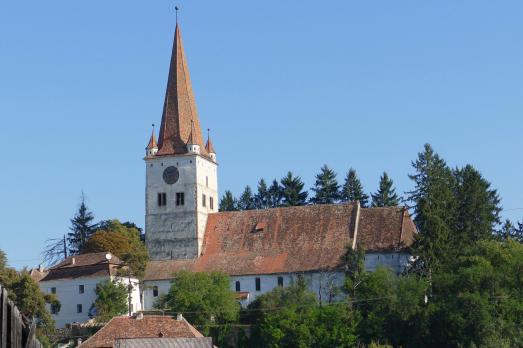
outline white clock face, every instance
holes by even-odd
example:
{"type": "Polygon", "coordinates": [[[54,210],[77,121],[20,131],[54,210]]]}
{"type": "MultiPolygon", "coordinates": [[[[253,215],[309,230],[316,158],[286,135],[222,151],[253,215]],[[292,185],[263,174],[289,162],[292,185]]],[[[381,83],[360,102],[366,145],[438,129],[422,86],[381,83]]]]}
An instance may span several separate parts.
{"type": "Polygon", "coordinates": [[[179,178],[179,171],[176,167],[172,166],[170,166],[166,168],[163,173],[163,179],[167,184],[171,185],[177,182],[179,178]]]}

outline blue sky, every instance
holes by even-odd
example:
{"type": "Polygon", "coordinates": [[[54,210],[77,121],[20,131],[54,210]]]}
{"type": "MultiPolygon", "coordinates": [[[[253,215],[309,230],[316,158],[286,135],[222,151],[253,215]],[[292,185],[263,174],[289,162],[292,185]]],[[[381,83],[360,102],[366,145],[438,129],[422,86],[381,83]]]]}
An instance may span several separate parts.
{"type": "MultiPolygon", "coordinates": [[[[400,193],[410,189],[411,162],[427,141],[452,166],[475,165],[500,193],[505,209],[523,208],[521,177],[523,166],[520,156],[523,145],[523,65],[523,1],[382,1],[179,1],[182,33],[202,125],[211,128],[219,160],[219,184],[221,193],[228,188],[238,195],[246,184],[254,186],[259,178],[281,178],[289,169],[301,176],[310,188],[314,175],[325,162],[336,170],[341,181],[350,166],[356,168],[367,191],[374,191],[383,169],[393,178],[400,193]]],[[[45,240],[65,234],[83,191],[97,219],[118,218],[144,225],[144,164],[142,159],[152,123],[159,124],[174,28],[174,1],[33,1],[3,0],[0,5],[0,146],[3,150],[0,178],[0,248],[6,251],[14,267],[37,265],[45,240]]],[[[523,209],[504,211],[504,217],[523,219],[523,209]]]]}

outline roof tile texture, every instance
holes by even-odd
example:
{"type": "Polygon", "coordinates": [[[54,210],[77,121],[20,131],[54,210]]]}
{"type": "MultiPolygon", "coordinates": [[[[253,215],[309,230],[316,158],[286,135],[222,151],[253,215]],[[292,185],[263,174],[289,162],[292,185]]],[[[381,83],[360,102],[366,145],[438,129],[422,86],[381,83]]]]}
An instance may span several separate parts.
{"type": "Polygon", "coordinates": [[[130,318],[126,316],[113,317],[107,324],[94,335],[80,345],[81,348],[108,347],[113,347],[116,338],[156,338],[160,337],[169,338],[184,337],[189,338],[204,337],[184,319],[178,320],[169,316],[145,316],[141,319],[130,318]]]}

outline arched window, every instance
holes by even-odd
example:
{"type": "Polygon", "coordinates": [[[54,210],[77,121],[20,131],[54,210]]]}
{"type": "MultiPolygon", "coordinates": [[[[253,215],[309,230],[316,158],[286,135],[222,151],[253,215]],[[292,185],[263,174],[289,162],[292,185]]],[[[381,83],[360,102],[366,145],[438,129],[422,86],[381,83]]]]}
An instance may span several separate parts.
{"type": "Polygon", "coordinates": [[[237,292],[241,291],[240,281],[236,281],[235,284],[235,289],[237,292]]]}

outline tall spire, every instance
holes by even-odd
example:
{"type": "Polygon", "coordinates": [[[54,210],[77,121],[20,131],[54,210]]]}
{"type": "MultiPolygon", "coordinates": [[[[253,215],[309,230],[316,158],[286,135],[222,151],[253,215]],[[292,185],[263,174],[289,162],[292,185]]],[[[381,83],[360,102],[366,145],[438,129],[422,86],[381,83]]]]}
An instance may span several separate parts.
{"type": "Polygon", "coordinates": [[[192,132],[192,137],[194,144],[199,145],[203,155],[208,155],[205,149],[198,116],[187,64],[182,42],[179,23],[177,21],[175,32],[171,60],[160,129],[158,145],[159,149],[157,155],[165,155],[182,154],[187,153],[187,149],[186,145],[192,132]],[[194,126],[194,132],[191,130],[194,126]]]}
{"type": "Polygon", "coordinates": [[[151,149],[156,148],[158,147],[155,135],[155,131],[154,129],[155,125],[153,123],[152,126],[152,133],[148,144],[146,148],[147,149],[151,149]]]}

